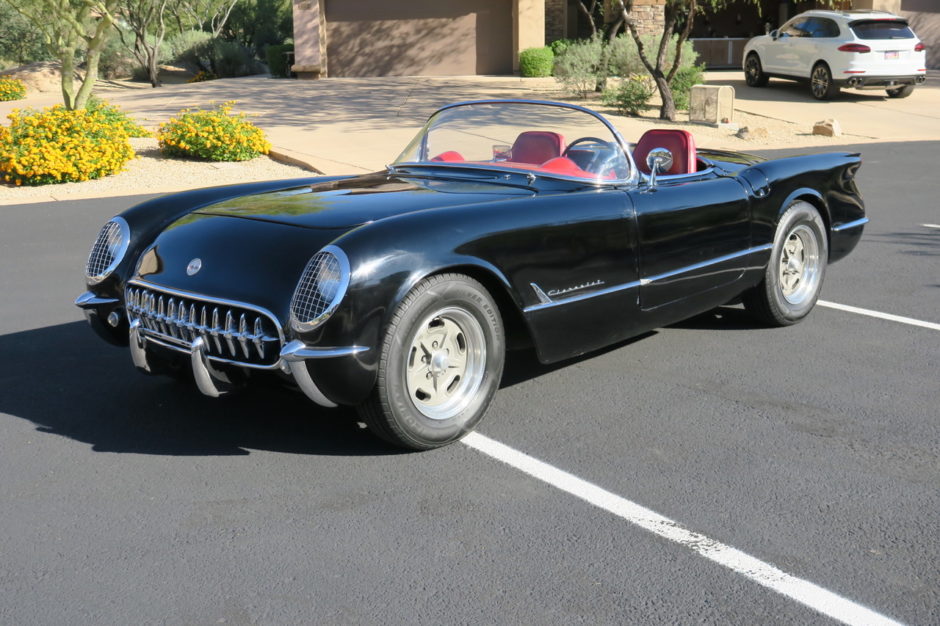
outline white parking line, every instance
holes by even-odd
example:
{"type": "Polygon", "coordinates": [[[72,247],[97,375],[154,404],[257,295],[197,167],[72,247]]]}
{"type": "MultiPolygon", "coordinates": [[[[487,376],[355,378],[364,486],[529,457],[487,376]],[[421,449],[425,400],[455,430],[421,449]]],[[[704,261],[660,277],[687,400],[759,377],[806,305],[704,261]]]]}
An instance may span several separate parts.
{"type": "Polygon", "coordinates": [[[940,225],[936,224],[922,224],[922,226],[929,228],[940,229],[940,225]]]}
{"type": "Polygon", "coordinates": [[[727,545],[685,528],[678,523],[655,512],[562,470],[478,433],[472,432],[462,440],[465,445],[623,519],[658,536],[678,544],[761,585],[841,622],[854,625],[899,625],[896,621],[806,580],[790,575],[769,564],[727,545]]]}
{"type": "Polygon", "coordinates": [[[836,303],[822,300],[818,300],[817,305],[825,307],[862,315],[886,320],[940,331],[940,324],[892,314],[846,305],[836,303]]]}

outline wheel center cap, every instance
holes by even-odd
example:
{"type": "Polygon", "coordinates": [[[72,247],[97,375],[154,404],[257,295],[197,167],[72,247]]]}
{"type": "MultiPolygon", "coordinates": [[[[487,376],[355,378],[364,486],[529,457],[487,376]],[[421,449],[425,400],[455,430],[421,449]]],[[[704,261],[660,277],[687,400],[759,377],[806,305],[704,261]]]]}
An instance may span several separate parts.
{"type": "Polygon", "coordinates": [[[442,373],[448,366],[448,358],[446,353],[442,351],[433,354],[430,363],[432,374],[436,376],[442,373]]]}

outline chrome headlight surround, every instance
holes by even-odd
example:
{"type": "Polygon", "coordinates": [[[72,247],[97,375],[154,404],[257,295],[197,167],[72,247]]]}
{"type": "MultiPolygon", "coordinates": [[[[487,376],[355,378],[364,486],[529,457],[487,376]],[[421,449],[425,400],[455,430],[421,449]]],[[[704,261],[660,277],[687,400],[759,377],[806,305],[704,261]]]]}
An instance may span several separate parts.
{"type": "Polygon", "coordinates": [[[89,285],[94,285],[99,283],[109,276],[123,259],[127,251],[130,241],[130,227],[122,217],[114,217],[103,226],[90,250],[85,269],[85,277],[89,285]]]}
{"type": "Polygon", "coordinates": [[[350,265],[346,255],[338,246],[328,245],[316,253],[308,262],[298,282],[291,300],[290,309],[291,313],[290,318],[291,327],[298,332],[309,332],[325,322],[335,311],[346,294],[350,280],[350,265]]]}

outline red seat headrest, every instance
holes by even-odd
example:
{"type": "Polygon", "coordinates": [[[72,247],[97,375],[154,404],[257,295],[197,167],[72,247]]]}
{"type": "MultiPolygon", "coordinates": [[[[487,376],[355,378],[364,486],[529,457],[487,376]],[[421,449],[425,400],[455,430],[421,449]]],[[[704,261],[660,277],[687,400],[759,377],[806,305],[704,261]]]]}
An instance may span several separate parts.
{"type": "Polygon", "coordinates": [[[670,175],[692,173],[697,171],[697,157],[694,139],[689,131],[675,129],[651,129],[643,134],[634,148],[632,154],[637,166],[640,171],[649,174],[650,170],[645,161],[650,151],[656,148],[666,148],[673,154],[673,163],[670,169],[662,174],[670,175]]]}
{"type": "Polygon", "coordinates": [[[559,133],[547,131],[526,131],[519,134],[512,147],[510,161],[515,162],[539,165],[553,158],[561,156],[565,146],[563,136],[559,133]]]}

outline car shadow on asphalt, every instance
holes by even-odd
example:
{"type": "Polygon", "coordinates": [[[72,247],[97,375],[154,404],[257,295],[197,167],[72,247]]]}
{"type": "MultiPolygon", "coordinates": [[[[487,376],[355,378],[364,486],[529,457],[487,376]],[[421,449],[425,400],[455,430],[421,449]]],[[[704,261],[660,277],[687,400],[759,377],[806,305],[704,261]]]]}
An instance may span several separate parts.
{"type": "Polygon", "coordinates": [[[201,395],[194,387],[166,377],[150,377],[134,370],[127,350],[104,344],[80,321],[0,336],[0,412],[34,422],[40,432],[54,434],[92,445],[94,451],[164,455],[246,455],[252,449],[299,454],[352,456],[397,454],[402,452],[382,442],[359,427],[353,409],[320,409],[299,393],[268,384],[216,400],[201,395]]]}

